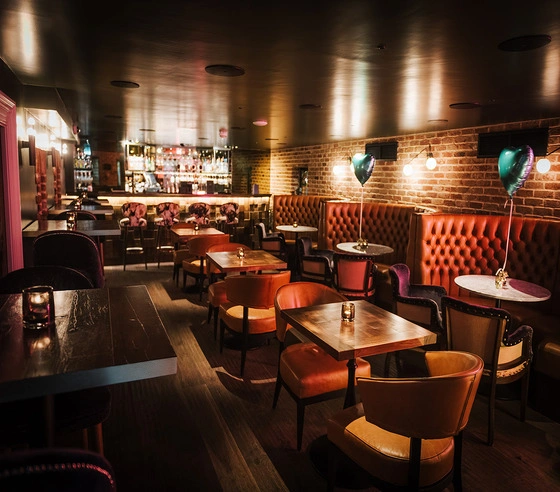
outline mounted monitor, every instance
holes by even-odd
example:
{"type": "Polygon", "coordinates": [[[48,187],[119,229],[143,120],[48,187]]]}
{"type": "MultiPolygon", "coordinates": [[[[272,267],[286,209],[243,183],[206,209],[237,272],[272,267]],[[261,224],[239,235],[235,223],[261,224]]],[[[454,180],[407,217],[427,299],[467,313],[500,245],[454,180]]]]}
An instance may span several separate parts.
{"type": "Polygon", "coordinates": [[[384,143],[374,143],[366,144],[365,153],[372,155],[376,160],[389,160],[387,161],[397,160],[398,142],[388,142],[384,143]]]}

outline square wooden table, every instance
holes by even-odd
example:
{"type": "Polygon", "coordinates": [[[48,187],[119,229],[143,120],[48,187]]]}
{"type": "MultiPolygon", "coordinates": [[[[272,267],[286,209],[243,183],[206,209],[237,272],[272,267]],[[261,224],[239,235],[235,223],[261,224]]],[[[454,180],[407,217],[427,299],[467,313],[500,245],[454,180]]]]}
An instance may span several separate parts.
{"type": "MultiPolygon", "coordinates": [[[[120,236],[121,232],[118,222],[115,220],[77,220],[76,230],[92,237],[120,236]]],[[[22,237],[34,238],[47,231],[56,231],[67,230],[67,224],[66,220],[36,220],[25,227],[22,231],[22,237]]]]}
{"type": "Polygon", "coordinates": [[[239,272],[244,273],[251,271],[274,270],[283,270],[287,269],[287,263],[264,250],[257,250],[245,249],[243,259],[237,258],[237,251],[208,252],[206,256],[209,266],[213,264],[216,268],[225,273],[239,272]]]}
{"type": "Polygon", "coordinates": [[[350,322],[341,320],[341,302],[282,310],[281,315],[291,326],[300,331],[334,358],[338,360],[348,360],[348,383],[344,405],[345,408],[356,404],[355,381],[356,358],[360,357],[380,354],[432,344],[438,340],[436,334],[365,300],[354,301],[355,307],[355,320],[350,322]]]}
{"type": "Polygon", "coordinates": [[[188,242],[192,238],[204,235],[221,235],[225,233],[213,227],[200,227],[197,231],[190,224],[182,223],[173,225],[170,229],[171,237],[175,245],[175,249],[178,249],[179,244],[188,242]]]}
{"type": "Polygon", "coordinates": [[[59,291],[55,291],[55,327],[42,330],[23,329],[21,294],[0,295],[0,403],[39,397],[46,397],[45,430],[47,444],[52,442],[53,432],[52,411],[52,401],[55,394],[175,374],[177,370],[177,358],[158,313],[145,285],[112,288],[59,291]]]}

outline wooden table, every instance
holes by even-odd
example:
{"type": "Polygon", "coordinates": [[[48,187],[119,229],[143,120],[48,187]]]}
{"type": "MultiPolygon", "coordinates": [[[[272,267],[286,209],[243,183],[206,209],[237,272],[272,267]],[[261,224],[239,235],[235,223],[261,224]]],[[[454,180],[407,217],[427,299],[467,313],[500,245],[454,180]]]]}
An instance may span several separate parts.
{"type": "MultiPolygon", "coordinates": [[[[104,216],[104,218],[110,218],[114,215],[114,210],[112,206],[108,204],[85,204],[81,206],[80,211],[86,211],[99,216],[104,216]]],[[[68,205],[60,207],[53,208],[48,210],[49,217],[55,217],[61,213],[75,210],[73,204],[68,204],[68,205]]]]}
{"type": "Polygon", "coordinates": [[[225,233],[213,227],[201,227],[196,231],[190,224],[188,225],[185,223],[174,224],[170,229],[171,237],[175,245],[175,249],[177,249],[181,243],[185,243],[194,237],[205,235],[220,235],[225,233]]]}
{"type": "Polygon", "coordinates": [[[337,360],[348,360],[348,384],[344,404],[345,408],[356,404],[355,381],[356,358],[360,357],[380,354],[432,344],[438,340],[436,334],[367,301],[354,301],[356,313],[354,322],[341,321],[341,303],[335,303],[282,310],[281,315],[288,323],[305,335],[337,360]]]}
{"type": "Polygon", "coordinates": [[[287,263],[266,251],[245,249],[244,252],[245,255],[243,259],[237,258],[237,251],[231,251],[209,252],[206,254],[209,265],[212,264],[221,271],[225,273],[238,272],[245,273],[249,271],[259,271],[272,269],[275,270],[282,270],[287,269],[287,263]]]}
{"type": "Polygon", "coordinates": [[[394,252],[393,248],[384,245],[376,244],[368,244],[365,250],[357,249],[358,242],[344,242],[336,245],[336,249],[342,252],[355,254],[364,255],[375,257],[384,255],[389,254],[394,252]]]}
{"type": "MultiPolygon", "coordinates": [[[[22,328],[21,294],[0,295],[0,403],[38,397],[46,397],[50,401],[55,394],[174,374],[177,372],[177,358],[158,313],[145,286],[135,286],[55,292],[55,327],[48,330],[33,331],[22,328]]],[[[46,421],[47,442],[52,442],[52,421],[46,421]]]]}
{"type": "Polygon", "coordinates": [[[456,284],[460,287],[483,296],[496,299],[496,307],[501,307],[501,301],[528,302],[539,302],[547,300],[551,297],[551,292],[547,289],[536,284],[530,282],[508,278],[505,285],[500,289],[496,288],[494,275],[462,275],[454,279],[456,284]]]}
{"type": "MultiPolygon", "coordinates": [[[[76,230],[93,237],[112,236],[120,236],[121,232],[117,220],[78,220],[76,230]]],[[[31,223],[22,230],[22,236],[34,238],[47,231],[63,230],[67,230],[66,220],[38,220],[31,223]]]]}

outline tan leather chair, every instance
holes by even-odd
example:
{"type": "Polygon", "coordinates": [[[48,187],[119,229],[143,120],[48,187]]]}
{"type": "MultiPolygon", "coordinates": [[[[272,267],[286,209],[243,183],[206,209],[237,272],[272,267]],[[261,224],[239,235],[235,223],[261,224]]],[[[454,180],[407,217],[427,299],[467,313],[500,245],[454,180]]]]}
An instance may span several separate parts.
{"type": "Polygon", "coordinates": [[[488,430],[487,445],[493,445],[494,435],[496,386],[511,383],[521,379],[520,412],[520,420],[524,422],[528,394],[530,366],[532,358],[532,328],[526,324],[513,329],[511,316],[505,309],[476,305],[461,301],[455,298],[444,296],[442,300],[442,313],[447,335],[448,350],[463,350],[479,355],[484,362],[483,382],[489,383],[488,410],[488,430]]]}
{"type": "Polygon", "coordinates": [[[198,287],[200,300],[202,300],[202,295],[204,288],[204,282],[207,277],[206,264],[206,252],[211,245],[225,243],[229,242],[229,236],[225,234],[217,235],[204,235],[196,237],[190,240],[188,244],[188,250],[191,257],[182,261],[183,275],[183,288],[185,288],[188,275],[193,276],[198,287]]]}
{"type": "Polygon", "coordinates": [[[461,464],[462,434],[468,422],[483,369],[483,361],[476,355],[464,352],[433,351],[425,354],[429,377],[409,378],[357,378],[362,404],[348,408],[329,419],[327,426],[327,435],[329,442],[328,489],[333,490],[340,458],[344,454],[368,473],[374,486],[382,490],[420,490],[429,489],[442,490],[452,482],[455,490],[461,490],[461,464]]]}
{"type": "Polygon", "coordinates": [[[371,256],[347,253],[334,252],[334,261],[333,284],[335,288],[349,299],[356,299],[373,300],[375,293],[375,276],[377,269],[371,256]]]}
{"type": "MultiPolygon", "coordinates": [[[[328,354],[314,343],[296,343],[286,347],[286,333],[292,328],[281,316],[281,311],[286,309],[345,301],[345,297],[332,288],[325,285],[313,282],[293,282],[279,288],[275,296],[276,336],[280,343],[278,372],[273,403],[275,409],[283,386],[297,403],[297,449],[301,450],[303,431],[305,406],[314,403],[338,397],[344,395],[348,382],[348,374],[347,361],[338,361],[328,354]]],[[[371,366],[365,359],[357,358],[356,376],[368,377],[371,373],[371,366]]]]}
{"type": "Polygon", "coordinates": [[[223,350],[225,330],[241,340],[241,366],[240,373],[243,378],[247,351],[250,344],[260,343],[275,336],[276,332],[275,312],[274,303],[276,292],[281,286],[289,283],[291,271],[284,271],[279,273],[269,274],[256,274],[233,276],[226,277],[225,281],[227,302],[222,304],[219,309],[220,327],[220,354],[223,350]]]}
{"type": "MultiPolygon", "coordinates": [[[[218,318],[218,313],[220,305],[227,301],[226,289],[224,279],[225,275],[215,268],[210,266],[207,261],[207,275],[209,279],[208,294],[208,313],[207,324],[214,318],[214,339],[217,340],[218,318]],[[216,279],[221,278],[220,281],[216,279]]],[[[251,250],[247,246],[241,243],[231,242],[227,243],[215,244],[207,248],[207,252],[220,251],[235,251],[239,248],[243,248],[245,250],[251,250]]]]}

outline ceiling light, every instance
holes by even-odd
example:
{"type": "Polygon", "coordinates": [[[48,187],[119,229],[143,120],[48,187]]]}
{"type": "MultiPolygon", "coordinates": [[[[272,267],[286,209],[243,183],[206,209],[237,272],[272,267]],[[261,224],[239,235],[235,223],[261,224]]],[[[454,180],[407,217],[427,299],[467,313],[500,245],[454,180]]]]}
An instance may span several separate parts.
{"type": "Polygon", "coordinates": [[[226,77],[232,77],[241,76],[245,74],[245,70],[242,68],[237,66],[222,64],[217,64],[215,65],[210,65],[204,68],[206,72],[212,75],[226,77]]]}
{"type": "Polygon", "coordinates": [[[551,41],[551,36],[542,34],[537,35],[528,35],[511,38],[502,42],[498,45],[498,49],[503,51],[514,52],[528,51],[542,47],[550,43],[551,41]]]}
{"type": "Polygon", "coordinates": [[[458,103],[453,103],[448,106],[452,109],[457,109],[462,110],[479,108],[481,106],[480,103],[476,102],[462,102],[458,103]]]}
{"type": "Polygon", "coordinates": [[[299,107],[300,109],[305,110],[314,110],[321,109],[322,107],[321,105],[317,104],[300,104],[299,107]]]}
{"type": "Polygon", "coordinates": [[[416,154],[403,169],[403,173],[407,176],[411,176],[413,168],[412,167],[412,162],[419,156],[424,152],[426,152],[427,158],[425,163],[427,170],[433,170],[437,167],[437,162],[432,153],[431,148],[431,143],[429,145],[416,154]]]}
{"type": "Polygon", "coordinates": [[[265,126],[269,123],[265,120],[263,119],[260,119],[253,121],[253,125],[261,127],[265,126]]]}
{"type": "Polygon", "coordinates": [[[137,83],[129,81],[115,80],[110,82],[110,84],[116,87],[121,88],[130,88],[130,89],[134,88],[138,88],[141,86],[137,83]]]}

